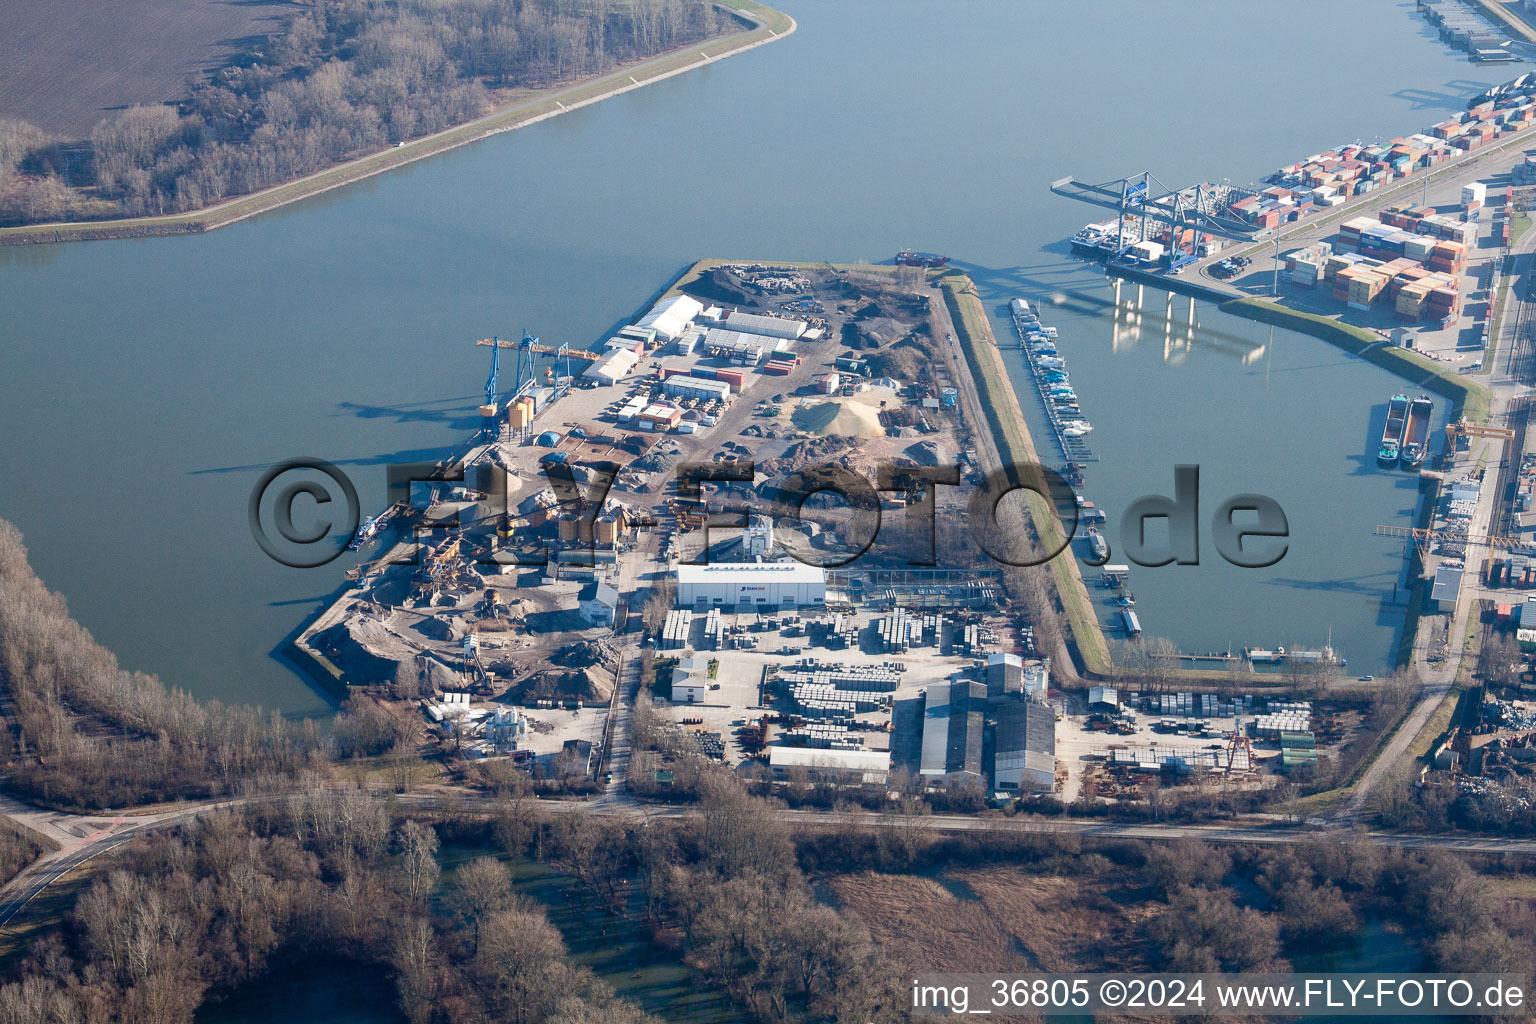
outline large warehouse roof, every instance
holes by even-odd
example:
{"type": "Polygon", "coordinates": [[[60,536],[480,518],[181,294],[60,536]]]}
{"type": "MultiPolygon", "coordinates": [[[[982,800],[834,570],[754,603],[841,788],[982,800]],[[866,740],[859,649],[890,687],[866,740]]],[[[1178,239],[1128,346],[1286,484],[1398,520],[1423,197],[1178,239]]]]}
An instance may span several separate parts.
{"type": "Polygon", "coordinates": [[[639,356],[631,350],[621,349],[615,351],[609,358],[600,363],[592,363],[582,376],[605,379],[616,382],[630,372],[639,361],[639,356]]]}
{"type": "Polygon", "coordinates": [[[643,317],[634,325],[643,328],[654,328],[657,334],[669,340],[673,340],[683,332],[691,321],[703,311],[703,304],[687,295],[677,295],[660,301],[643,317]]]}
{"type": "Polygon", "coordinates": [[[888,751],[857,750],[771,746],[769,750],[771,767],[823,767],[854,771],[888,771],[890,767],[890,755],[888,751]]]}
{"type": "Polygon", "coordinates": [[[725,326],[731,330],[751,333],[776,338],[797,339],[804,333],[806,326],[803,321],[738,312],[732,312],[726,317],[725,326]]]}
{"type": "Polygon", "coordinates": [[[679,565],[677,571],[679,584],[737,583],[754,584],[769,582],[795,584],[805,583],[825,584],[825,569],[791,560],[783,562],[763,563],[720,563],[705,565],[679,565]]]}
{"type": "Polygon", "coordinates": [[[960,680],[951,682],[930,684],[927,689],[920,753],[920,775],[927,777],[963,773],[979,776],[982,750],[983,711],[986,695],[986,685],[960,680]]]}

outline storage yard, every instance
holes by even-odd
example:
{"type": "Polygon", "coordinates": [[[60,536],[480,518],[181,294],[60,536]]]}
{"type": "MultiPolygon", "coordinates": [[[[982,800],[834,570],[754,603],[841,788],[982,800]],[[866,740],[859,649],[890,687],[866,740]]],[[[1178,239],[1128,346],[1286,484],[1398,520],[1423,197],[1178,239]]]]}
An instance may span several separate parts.
{"type": "MultiPolygon", "coordinates": [[[[670,671],[646,680],[678,703],[663,716],[731,764],[759,756],[767,768],[868,775],[889,769],[892,752],[917,761],[921,732],[903,748],[898,728],[922,693],[1002,649],[1016,658],[1033,651],[1028,626],[999,614],[996,571],[881,575],[880,565],[906,566],[905,550],[876,546],[857,573],[829,573],[787,557],[842,550],[845,526],[834,516],[805,516],[788,525],[759,514],[745,527],[712,527],[709,564],[685,565],[703,551],[705,518],[734,501],[763,502],[772,478],[826,464],[873,479],[888,460],[915,468],[975,460],[951,380],[934,357],[929,285],[923,268],[844,268],[701,263],[631,323],[598,342],[550,344],[532,335],[478,342],[490,362],[481,433],[413,497],[358,533],[364,559],[347,572],[353,585],[303,633],[296,646],[339,682],[394,697],[421,694],[419,709],[448,757],[508,757],[548,773],[556,757],[572,760],[571,743],[603,746],[603,722],[643,657],[634,640],[646,635],[670,671]],[[707,486],[703,502],[678,493],[675,468],[684,463],[726,464],[755,460],[756,482],[707,486]],[[884,699],[847,696],[884,672],[893,654],[909,660],[884,699]],[[677,608],[646,631],[641,614],[658,593],[676,593],[677,608]],[[764,750],[768,744],[850,764],[808,764],[809,755],[764,750]],[[836,673],[816,662],[817,647],[836,650],[836,673]],[[756,742],[742,742],[742,725],[757,727],[756,742]]],[[[900,510],[920,495],[887,491],[881,503],[900,510]]],[[[950,516],[963,498],[949,488],[938,507],[950,516]]],[[[1046,668],[1030,669],[1042,693],[1046,668]]]]}
{"type": "Polygon", "coordinates": [[[1356,713],[1330,704],[1254,695],[1183,692],[1143,693],[1095,685],[1083,703],[1075,694],[1055,703],[1063,716],[1057,727],[1057,754],[1065,771],[1061,799],[1069,801],[1085,795],[1110,800],[1143,798],[1149,782],[1158,786],[1171,785],[1261,787],[1314,764],[1319,757],[1336,753],[1356,723],[1356,713]]]}

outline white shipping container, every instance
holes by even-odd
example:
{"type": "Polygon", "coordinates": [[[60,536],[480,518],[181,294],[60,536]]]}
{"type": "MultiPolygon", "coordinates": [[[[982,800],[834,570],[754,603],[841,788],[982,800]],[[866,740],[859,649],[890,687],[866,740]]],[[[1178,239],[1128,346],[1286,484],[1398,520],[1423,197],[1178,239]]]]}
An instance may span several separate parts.
{"type": "Polygon", "coordinates": [[[1481,204],[1486,201],[1486,184],[1481,182],[1473,182],[1463,186],[1461,197],[1463,206],[1473,203],[1481,204]]]}

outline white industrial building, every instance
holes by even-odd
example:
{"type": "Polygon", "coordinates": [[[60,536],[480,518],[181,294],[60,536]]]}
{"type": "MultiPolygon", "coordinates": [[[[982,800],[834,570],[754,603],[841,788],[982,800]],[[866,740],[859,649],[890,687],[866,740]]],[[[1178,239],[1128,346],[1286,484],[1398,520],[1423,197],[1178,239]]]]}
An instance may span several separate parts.
{"type": "Polygon", "coordinates": [[[622,351],[629,351],[638,354],[643,354],[645,342],[636,338],[617,335],[608,339],[603,346],[604,355],[622,351]]]}
{"type": "Polygon", "coordinates": [[[681,658],[678,664],[671,672],[671,699],[674,704],[693,704],[705,702],[708,689],[708,665],[705,659],[696,657],[681,658]]]}
{"type": "Polygon", "coordinates": [[[704,309],[703,304],[688,296],[680,294],[660,301],[636,323],[637,327],[654,329],[657,337],[669,341],[675,340],[684,333],[688,326],[704,309]]]}
{"type": "Polygon", "coordinates": [[[674,397],[696,398],[702,400],[718,399],[723,400],[729,397],[731,390],[729,382],[688,376],[677,375],[668,378],[663,384],[663,392],[674,397]]]}
{"type": "Polygon", "coordinates": [[[640,356],[632,350],[617,349],[605,360],[591,364],[583,374],[584,378],[594,381],[603,386],[613,386],[631,372],[640,360],[640,356]]]}
{"type": "Polygon", "coordinates": [[[789,607],[815,607],[824,605],[826,598],[826,574],[824,569],[794,561],[768,563],[724,563],[705,565],[679,565],[677,571],[678,590],[677,599],[679,608],[712,607],[760,607],[774,609],[789,607]]]}
{"type": "Polygon", "coordinates": [[[578,608],[580,616],[588,623],[598,626],[613,626],[616,620],[616,612],[619,602],[619,594],[616,588],[605,582],[596,582],[585,586],[578,596],[578,608]]]}
{"type": "Polygon", "coordinates": [[[794,340],[800,338],[805,333],[806,325],[803,321],[738,312],[731,312],[725,319],[725,326],[730,330],[760,335],[767,337],[794,340]]]}
{"type": "Polygon", "coordinates": [[[769,764],[774,777],[781,780],[789,778],[794,771],[802,770],[810,777],[839,783],[884,785],[890,771],[890,754],[886,751],[854,750],[800,747],[771,746],[769,750],[769,764]]]}

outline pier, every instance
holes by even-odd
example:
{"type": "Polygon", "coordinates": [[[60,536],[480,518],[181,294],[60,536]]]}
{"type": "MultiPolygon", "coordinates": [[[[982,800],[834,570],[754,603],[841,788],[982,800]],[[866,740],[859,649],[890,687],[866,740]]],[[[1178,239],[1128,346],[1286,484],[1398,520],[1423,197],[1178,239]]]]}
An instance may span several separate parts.
{"type": "Polygon", "coordinates": [[[1040,362],[1042,356],[1030,342],[1037,339],[1041,342],[1050,342],[1051,355],[1063,364],[1058,368],[1065,377],[1065,360],[1055,354],[1054,338],[1040,324],[1027,305],[1016,299],[1011,306],[1011,316],[1019,341],[1019,346],[1036,384],[1046,414],[1059,447],[1068,462],[1084,463],[1100,461],[1080,434],[1068,433],[1072,422],[1086,422],[1081,407],[1074,404],[1070,417],[1063,414],[1062,408],[1050,393],[1050,384],[1045,378],[1046,369],[1040,362]]]}
{"type": "Polygon", "coordinates": [[[1151,657],[1179,661],[1221,663],[1243,663],[1247,660],[1240,655],[1236,655],[1229,652],[1210,652],[1206,653],[1153,651],[1149,653],[1151,657]]]}

